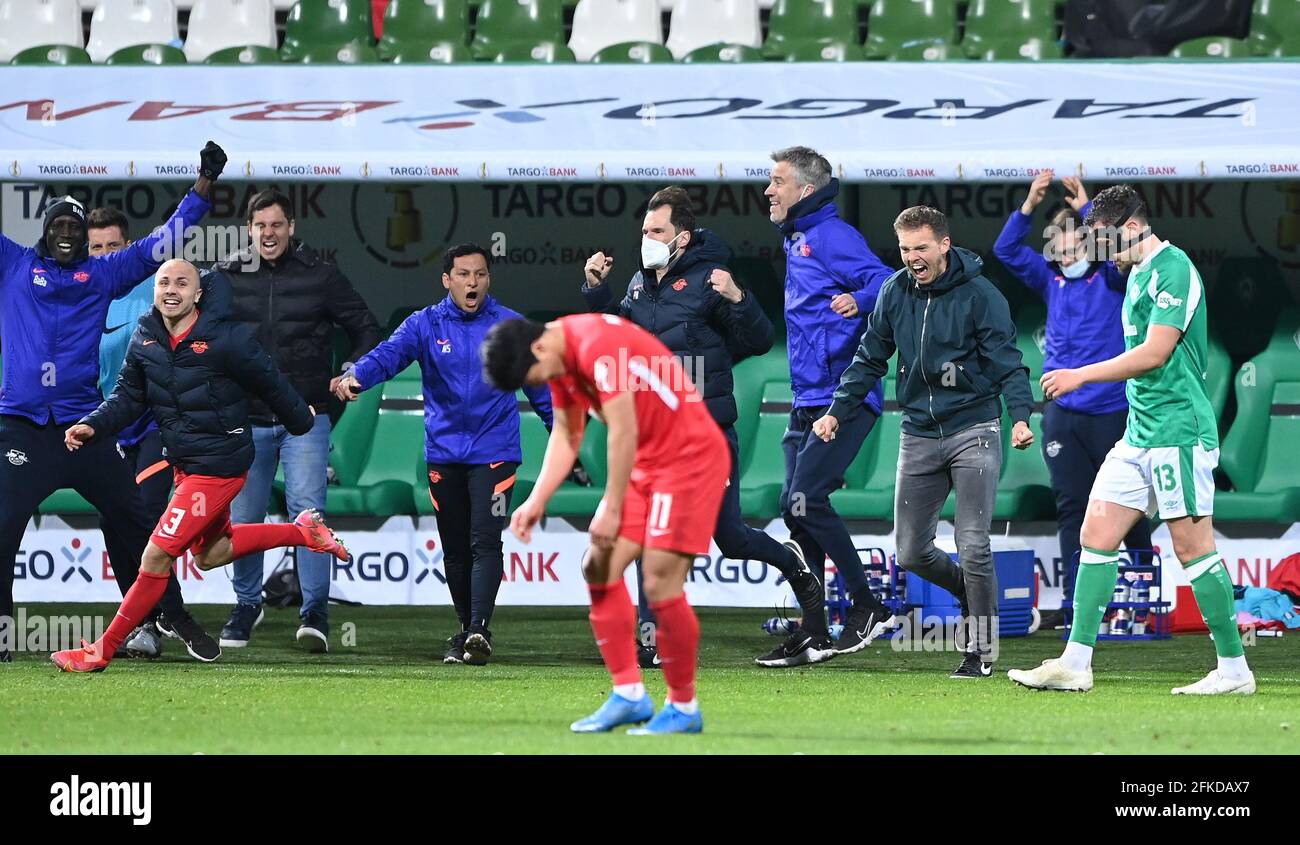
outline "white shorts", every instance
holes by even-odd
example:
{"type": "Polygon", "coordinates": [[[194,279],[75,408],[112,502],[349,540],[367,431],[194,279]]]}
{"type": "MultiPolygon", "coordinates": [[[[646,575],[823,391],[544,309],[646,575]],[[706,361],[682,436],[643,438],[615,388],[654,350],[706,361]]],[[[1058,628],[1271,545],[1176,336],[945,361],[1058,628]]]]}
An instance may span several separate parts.
{"type": "Polygon", "coordinates": [[[1135,447],[1121,440],[1109,452],[1095,479],[1090,495],[1091,499],[1111,502],[1167,520],[1187,516],[1205,516],[1213,513],[1214,488],[1213,471],[1218,462],[1219,450],[1206,451],[1201,445],[1146,448],[1135,447]]]}

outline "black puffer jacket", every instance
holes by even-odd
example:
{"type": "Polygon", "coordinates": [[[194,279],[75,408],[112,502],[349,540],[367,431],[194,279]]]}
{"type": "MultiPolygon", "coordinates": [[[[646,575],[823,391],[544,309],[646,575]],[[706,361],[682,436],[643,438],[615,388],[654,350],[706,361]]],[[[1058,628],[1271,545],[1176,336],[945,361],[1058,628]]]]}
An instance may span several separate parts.
{"type": "Polygon", "coordinates": [[[169,335],[156,308],[141,317],[113,393],[100,407],[81,421],[95,429],[94,440],[112,436],[149,410],[158,422],[167,461],[187,473],[230,478],[244,474],[252,464],[254,451],[249,415],[250,395],[260,398],[294,435],[306,434],[313,426],[312,412],[256,340],[252,328],[229,321],[231,293],[228,283],[221,274],[204,274],[199,319],[173,352],[169,335]]]}
{"type": "Polygon", "coordinates": [[[725,269],[732,252],[723,240],[706,229],[696,229],[686,251],[670,266],[661,283],[656,281],[654,272],[641,267],[630,282],[624,299],[615,307],[608,281],[593,288],[581,288],[590,310],[616,313],[656,335],[672,352],[682,358],[702,361],[702,378],[688,366],[687,372],[694,378],[716,423],[725,428],[737,420],[732,367],[743,358],[766,353],[773,347],[774,327],[752,294],[746,291],[740,303],[732,304],[715,291],[708,281],[715,267],[725,269]]]}
{"type": "MultiPolygon", "coordinates": [[[[216,268],[227,275],[234,294],[232,320],[252,327],[259,342],[300,395],[319,412],[324,412],[330,397],[329,384],[333,371],[331,332],[335,324],[346,330],[353,348],[348,360],[355,362],[383,339],[382,330],[369,308],[337,266],[320,258],[314,249],[294,238],[283,256],[274,263],[259,260],[256,271],[240,272],[252,254],[252,246],[218,264],[216,268]]],[[[266,426],[278,422],[266,404],[253,400],[249,409],[254,425],[266,426]]]]}

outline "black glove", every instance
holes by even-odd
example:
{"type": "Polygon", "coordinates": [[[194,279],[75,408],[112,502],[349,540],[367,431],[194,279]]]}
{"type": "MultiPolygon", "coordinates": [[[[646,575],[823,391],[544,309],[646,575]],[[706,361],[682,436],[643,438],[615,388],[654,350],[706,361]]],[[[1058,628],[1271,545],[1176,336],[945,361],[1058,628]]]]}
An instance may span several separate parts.
{"type": "Polygon", "coordinates": [[[199,171],[201,176],[214,181],[221,175],[228,159],[224,150],[210,139],[200,153],[201,161],[199,171]]]}
{"type": "Polygon", "coordinates": [[[579,486],[586,487],[592,487],[592,482],[590,476],[582,465],[580,459],[575,459],[574,464],[568,478],[568,480],[579,486]]]}

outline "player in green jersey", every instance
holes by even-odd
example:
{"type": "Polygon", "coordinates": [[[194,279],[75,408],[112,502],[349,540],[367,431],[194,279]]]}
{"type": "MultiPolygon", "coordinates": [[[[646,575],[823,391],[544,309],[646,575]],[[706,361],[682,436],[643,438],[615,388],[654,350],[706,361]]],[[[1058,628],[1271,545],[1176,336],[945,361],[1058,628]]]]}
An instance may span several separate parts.
{"type": "Polygon", "coordinates": [[[1212,525],[1214,484],[1212,474],[1220,454],[1216,422],[1206,389],[1207,343],[1205,288],[1196,269],[1184,251],[1152,234],[1141,197],[1131,186],[1119,184],[1098,194],[1085,221],[1105,259],[1132,264],[1122,316],[1127,351],[1113,358],[1083,367],[1046,372],[1041,379],[1045,397],[1052,400],[1089,383],[1126,381],[1130,408],[1124,438],[1110,451],[1095,480],[1081,534],[1082,549],[1074,593],[1074,615],[1070,638],[1063,655],[1034,669],[1009,671],[1010,679],[1031,688],[1085,691],[1092,687],[1091,658],[1099,627],[1117,582],[1119,543],[1143,513],[1157,513],[1168,524],[1175,554],[1182,563],[1203,616],[1213,636],[1219,664],[1203,680],[1171,690],[1175,694],[1250,694],[1256,690],[1237,629],[1232,582],[1217,550],[1212,525]]]}

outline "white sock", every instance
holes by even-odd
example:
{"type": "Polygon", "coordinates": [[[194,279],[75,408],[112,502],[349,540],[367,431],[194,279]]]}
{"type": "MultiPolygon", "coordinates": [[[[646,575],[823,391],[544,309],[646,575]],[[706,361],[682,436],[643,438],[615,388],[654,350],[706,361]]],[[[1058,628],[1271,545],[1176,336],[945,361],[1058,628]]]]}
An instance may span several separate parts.
{"type": "Polygon", "coordinates": [[[613,686],[613,691],[620,696],[630,701],[638,701],[646,695],[646,689],[643,683],[639,682],[638,683],[617,685],[613,686]]]}
{"type": "Polygon", "coordinates": [[[1230,680],[1244,680],[1250,672],[1244,655],[1235,657],[1218,657],[1218,664],[1217,668],[1220,675],[1230,680]]]}
{"type": "Polygon", "coordinates": [[[679,711],[689,715],[695,714],[698,710],[698,704],[696,699],[693,699],[688,702],[668,702],[679,711]]]}
{"type": "Polygon", "coordinates": [[[1084,671],[1090,667],[1094,647],[1071,641],[1067,642],[1065,650],[1059,660],[1067,668],[1072,671],[1084,671]]]}

